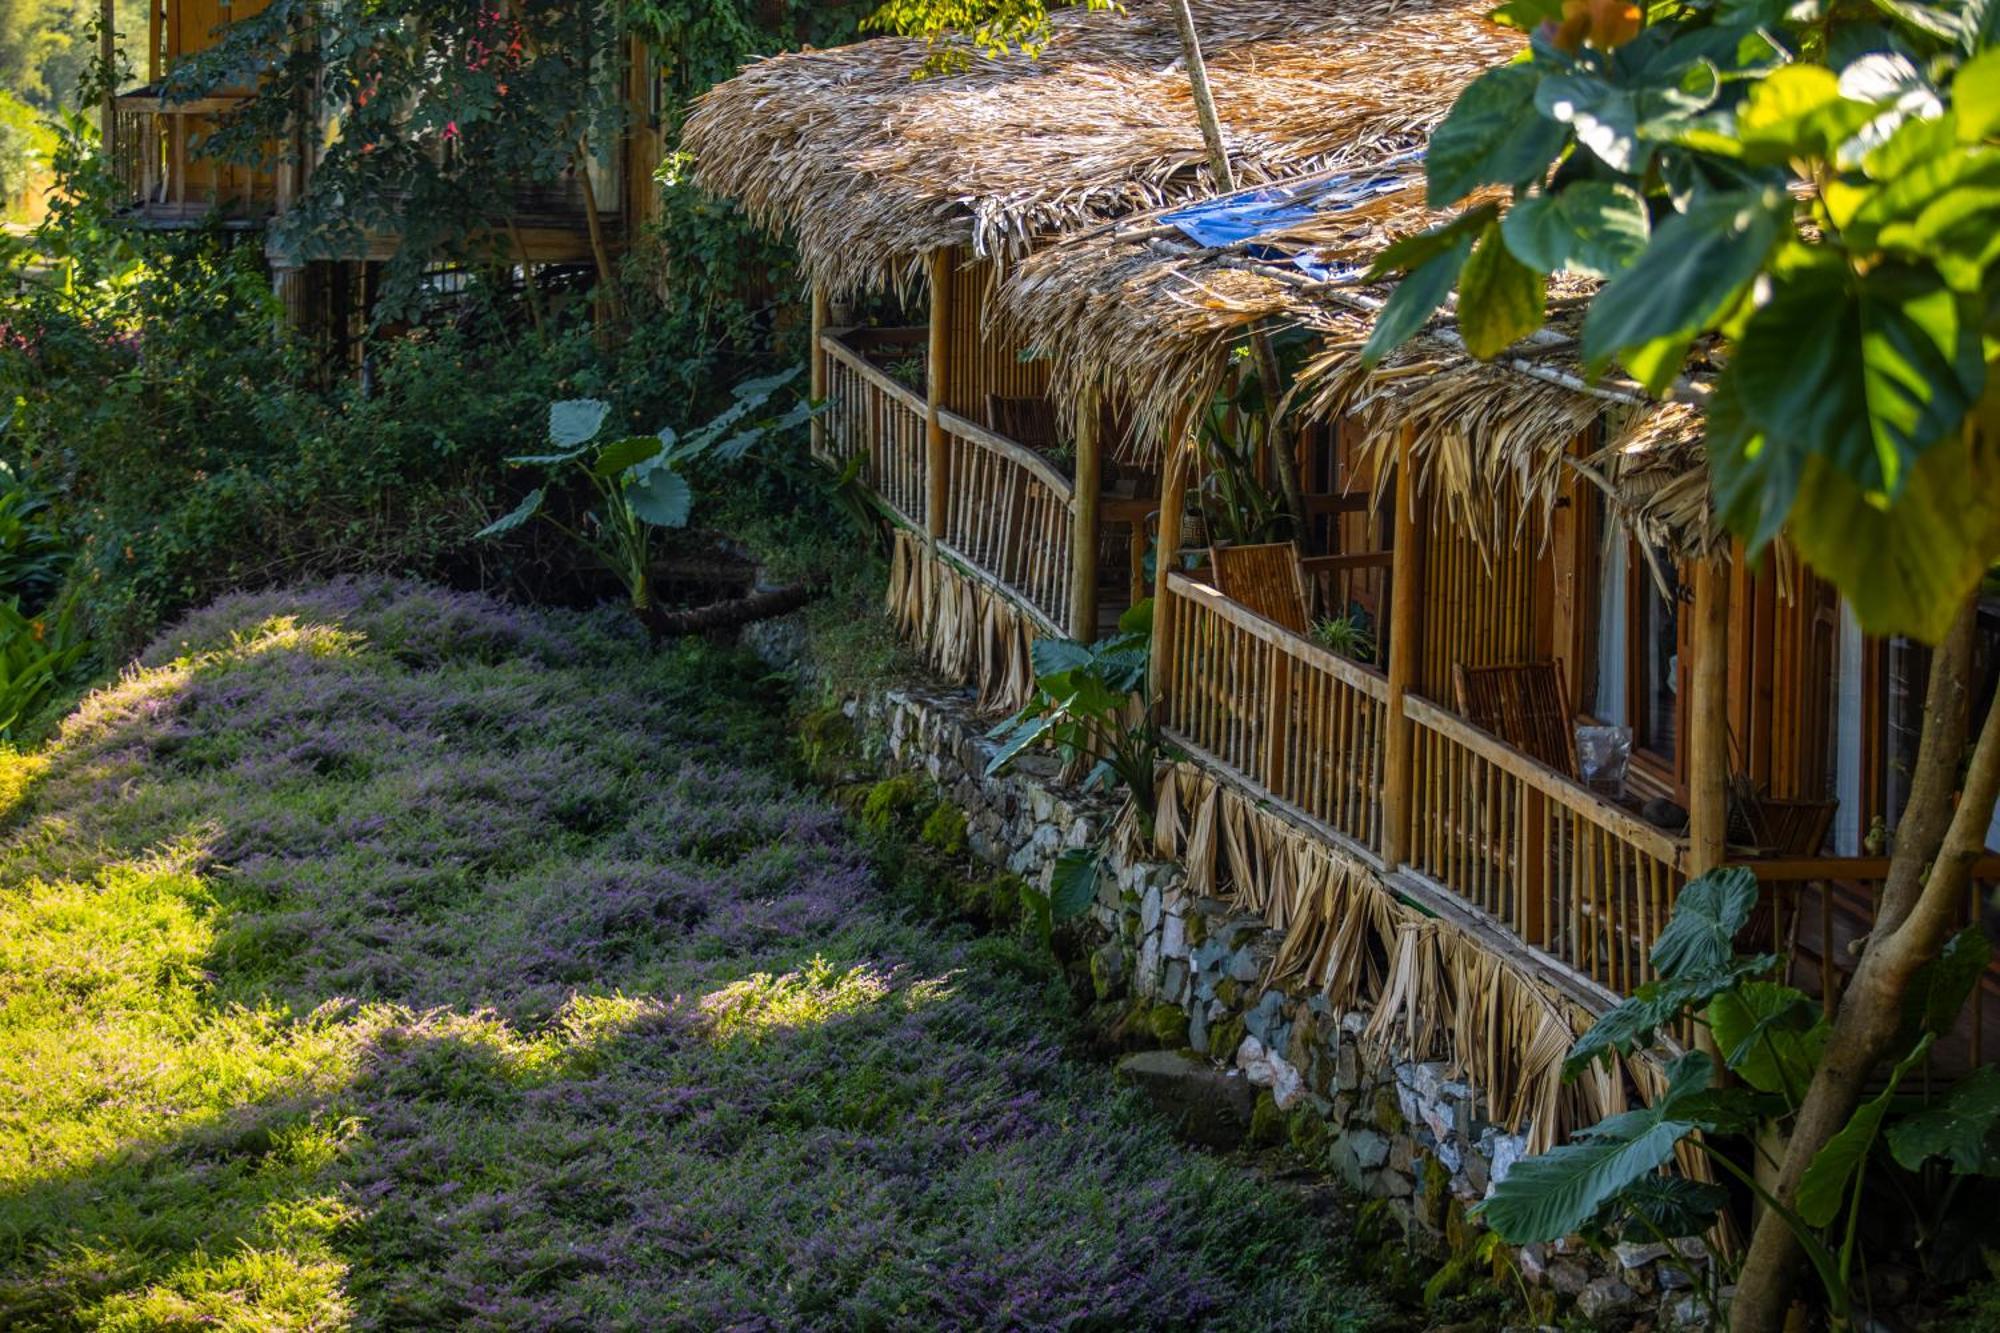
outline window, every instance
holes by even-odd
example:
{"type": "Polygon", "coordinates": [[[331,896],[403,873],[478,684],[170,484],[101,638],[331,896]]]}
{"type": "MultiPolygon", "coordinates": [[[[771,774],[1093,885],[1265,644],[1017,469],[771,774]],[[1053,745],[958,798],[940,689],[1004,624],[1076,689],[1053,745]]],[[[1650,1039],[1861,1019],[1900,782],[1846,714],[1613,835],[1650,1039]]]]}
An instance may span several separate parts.
{"type": "MultiPolygon", "coordinates": [[[[1882,646],[1880,786],[1880,809],[1887,829],[1894,831],[1908,802],[1911,783],[1920,747],[1932,654],[1928,647],[1899,637],[1882,646]]],[[[1976,684],[1969,724],[1975,736],[2000,685],[2000,596],[1987,596],[1981,601],[1971,674],[1976,684]]],[[[1994,823],[1988,833],[1988,847],[2000,846],[2000,809],[1996,809],[1994,823]]]]}
{"type": "Polygon", "coordinates": [[[1634,638],[1630,648],[1630,699],[1637,747],[1672,767],[1677,758],[1679,734],[1679,637],[1681,592],[1678,571],[1670,554],[1654,550],[1651,561],[1643,558],[1632,561],[1633,601],[1639,610],[1633,624],[1634,638]]]}

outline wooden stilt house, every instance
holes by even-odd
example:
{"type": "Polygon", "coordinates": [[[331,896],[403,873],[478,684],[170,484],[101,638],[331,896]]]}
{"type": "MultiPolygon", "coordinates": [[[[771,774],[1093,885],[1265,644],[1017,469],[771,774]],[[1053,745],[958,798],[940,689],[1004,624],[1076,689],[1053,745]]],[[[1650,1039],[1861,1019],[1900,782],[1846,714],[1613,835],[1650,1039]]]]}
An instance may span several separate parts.
{"type": "MultiPolygon", "coordinates": [[[[1446,331],[1418,339],[1372,370],[1358,356],[1385,293],[1359,279],[1389,240],[1427,225],[1420,152],[1466,78],[1507,57],[1513,38],[1484,24],[1481,5],[1196,5],[1242,192],[1216,201],[1163,7],[1133,3],[1127,16],[1066,14],[1041,61],[1006,60],[918,82],[922,47],[886,41],[765,61],[710,94],[689,126],[700,181],[796,236],[815,285],[814,392],[832,404],[817,447],[834,461],[864,456],[869,484],[901,522],[891,607],[934,664],[1004,709],[1028,693],[1027,644],[1045,633],[1090,637],[1128,600],[1154,594],[1157,708],[1190,760],[1163,778],[1158,849],[1187,861],[1196,891],[1230,895],[1286,934],[1272,972],[1374,1013],[1372,1034],[1453,1063],[1540,1146],[1656,1086],[1651,1065],[1563,1083],[1561,1056],[1594,1015],[1648,978],[1650,950],[1685,880],[1722,863],[1751,864],[1769,892],[1751,932],[1830,1003],[1839,990],[1883,879],[1921,706],[1921,650],[1867,640],[1829,591],[1784,554],[1753,568],[1712,522],[1698,413],[1582,379],[1561,326],[1483,364],[1446,331]],[[1309,339],[1275,465],[1295,467],[1310,519],[1298,547],[1259,550],[1189,530],[1217,465],[1189,442],[1258,333],[1309,339]],[[927,322],[863,328],[868,293],[915,296],[927,322]]],[[[1939,1062],[1986,1060],[2000,996],[1993,977],[1939,1062]]],[[[1982,619],[2000,664],[2000,605],[1982,619]]]]}
{"type": "MultiPolygon", "coordinates": [[[[264,240],[274,285],[292,324],[323,336],[335,353],[355,345],[365,329],[384,264],[397,254],[403,238],[394,231],[370,231],[363,243],[338,259],[304,259],[281,242],[276,225],[300,202],[339,120],[331,109],[293,129],[288,142],[271,144],[264,164],[246,165],[217,159],[205,151],[205,139],[253,94],[249,87],[190,100],[170,97],[165,80],[174,66],[214,48],[230,25],[264,12],[268,0],[152,0],[145,33],[126,35],[125,60],[145,81],[108,97],[102,111],[104,144],[124,193],[125,217],[137,227],[171,229],[216,225],[264,240]]],[[[600,243],[611,256],[622,253],[629,235],[654,212],[657,195],[650,176],[661,155],[657,63],[642,44],[618,38],[610,66],[631,106],[627,132],[557,184],[519,188],[505,217],[495,219],[495,249],[531,280],[538,269],[592,266],[600,243]]],[[[105,58],[111,60],[113,6],[104,0],[105,58]]]]}
{"type": "MultiPolygon", "coordinates": [[[[1215,192],[1169,6],[1142,0],[1117,13],[1058,12],[1051,40],[1037,58],[978,59],[965,73],[924,75],[932,53],[920,42],[892,38],[763,60],[702,98],[685,131],[700,183],[795,237],[815,290],[813,390],[832,403],[817,444],[833,460],[865,453],[872,487],[904,526],[897,569],[897,611],[943,671],[976,682],[996,708],[1018,705],[1031,689],[1026,646],[1039,634],[1092,638],[1146,589],[1141,571],[1158,502],[1158,450],[1117,403],[1051,394],[1052,357],[1033,342],[996,333],[989,314],[997,284],[1026,257],[1064,234],[1215,192]]],[[[1264,186],[1416,145],[1482,63],[1504,58],[1514,44],[1462,0],[1413,4],[1196,0],[1195,13],[1236,178],[1264,186]]]]}
{"type": "MultiPolygon", "coordinates": [[[[1166,424],[1224,380],[1235,347],[1255,328],[1302,328],[1315,342],[1294,391],[1298,468],[1333,468],[1388,519],[1381,665],[1338,656],[1233,594],[1218,562],[1165,559],[1157,582],[1161,705],[1167,725],[1203,766],[1350,850],[1400,889],[1447,913],[1469,906],[1529,970],[1597,1009],[1650,978],[1649,951],[1684,880],[1722,863],[1751,866],[1769,895],[1745,942],[1788,957],[1794,982],[1832,1003],[1852,968],[1885,876],[1921,718],[1926,652],[1912,643],[1868,639],[1834,593],[1782,547],[1753,566],[1713,520],[1699,411],[1615,383],[1587,384],[1563,319],[1489,364],[1474,360],[1449,329],[1423,335],[1371,370],[1358,355],[1386,292],[1359,281],[1387,241],[1427,225],[1420,162],[1410,155],[1294,182],[1284,203],[1225,244],[1208,244],[1186,209],[1133,218],[1066,240],[1027,259],[995,297],[995,326],[1050,351],[1058,396],[1110,395],[1139,418],[1166,424]],[[1592,764],[1595,740],[1624,747],[1623,763],[1592,764]]],[[[1946,1068],[1991,1059],[2000,995],[1996,973],[1937,1058],[1946,1068]]],[[[1982,709],[2000,683],[2000,598],[1981,611],[1982,709]]],[[[1965,907],[1967,924],[1987,925],[2000,856],[1986,862],[1965,907]]],[[[1169,450],[1165,494],[1187,489],[1190,449],[1169,450]]]]}

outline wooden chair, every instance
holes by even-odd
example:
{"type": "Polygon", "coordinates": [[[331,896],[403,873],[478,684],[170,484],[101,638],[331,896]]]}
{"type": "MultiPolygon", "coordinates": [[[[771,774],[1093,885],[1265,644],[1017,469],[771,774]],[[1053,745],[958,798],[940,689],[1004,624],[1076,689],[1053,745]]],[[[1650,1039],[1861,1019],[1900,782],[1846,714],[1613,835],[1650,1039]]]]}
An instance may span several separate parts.
{"type": "Polygon", "coordinates": [[[1211,547],[1210,562],[1217,591],[1240,605],[1298,635],[1305,636],[1310,629],[1300,550],[1295,542],[1211,547]]]}
{"type": "Polygon", "coordinates": [[[1453,680],[1458,712],[1469,721],[1541,763],[1573,779],[1579,779],[1574,733],[1562,663],[1555,661],[1476,667],[1453,664],[1453,680]]]}

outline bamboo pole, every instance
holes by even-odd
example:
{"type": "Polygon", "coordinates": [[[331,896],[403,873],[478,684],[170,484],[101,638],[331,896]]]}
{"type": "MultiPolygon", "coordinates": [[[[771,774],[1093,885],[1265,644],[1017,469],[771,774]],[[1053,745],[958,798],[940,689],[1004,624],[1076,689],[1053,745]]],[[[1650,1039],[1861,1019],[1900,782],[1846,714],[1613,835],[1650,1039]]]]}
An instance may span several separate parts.
{"type": "MultiPolygon", "coordinates": [[[[822,340],[828,323],[829,301],[824,283],[816,280],[811,284],[811,318],[809,355],[810,399],[816,406],[827,399],[828,368],[822,347],[822,340]]],[[[824,457],[826,432],[823,416],[815,414],[810,425],[811,451],[815,457],[824,457]]]]}
{"type": "Polygon", "coordinates": [[[1703,559],[1694,564],[1692,654],[1689,709],[1689,843],[1687,872],[1691,878],[1723,865],[1726,857],[1728,755],[1727,684],[1729,613],[1729,570],[1719,560],[1703,559]]]}
{"type": "Polygon", "coordinates": [[[927,482],[926,531],[933,544],[944,535],[949,489],[949,464],[948,443],[941,417],[946,401],[946,390],[950,375],[950,331],[952,287],[951,270],[952,251],[939,248],[928,257],[930,300],[927,382],[927,482]]]}
{"type": "Polygon", "coordinates": [[[1193,444],[1184,423],[1176,429],[1168,441],[1166,464],[1161,491],[1161,504],[1155,560],[1153,665],[1152,687],[1155,698],[1172,649],[1168,579],[1174,568],[1181,540],[1182,522],[1193,444]]]}
{"type": "Polygon", "coordinates": [[[1070,637],[1087,644],[1097,639],[1101,469],[1101,434],[1097,395],[1087,390],[1078,408],[1075,445],[1075,471],[1071,502],[1070,637]]]}
{"type": "Polygon", "coordinates": [[[98,61],[103,85],[100,109],[102,149],[107,158],[115,156],[116,146],[116,45],[115,8],[113,0],[101,0],[98,61]]]}
{"type": "Polygon", "coordinates": [[[1392,868],[1408,860],[1411,830],[1414,729],[1405,707],[1421,654],[1419,627],[1421,600],[1423,523],[1413,461],[1414,427],[1402,426],[1397,443],[1395,512],[1392,565],[1382,803],[1384,816],[1383,859],[1392,868]]]}
{"type": "Polygon", "coordinates": [[[1189,0],[1177,0],[1173,6],[1201,130],[1219,191],[1223,193],[1233,192],[1236,188],[1234,173],[1222,135],[1217,111],[1189,0]]]}

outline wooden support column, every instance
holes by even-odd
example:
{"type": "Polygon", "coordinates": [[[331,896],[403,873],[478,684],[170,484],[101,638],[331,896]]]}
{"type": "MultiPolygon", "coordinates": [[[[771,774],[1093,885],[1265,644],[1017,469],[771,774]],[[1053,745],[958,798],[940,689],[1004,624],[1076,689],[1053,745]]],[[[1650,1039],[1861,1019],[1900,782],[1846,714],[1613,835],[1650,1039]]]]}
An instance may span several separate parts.
{"type": "Polygon", "coordinates": [[[1075,443],[1075,463],[1071,518],[1070,637],[1085,644],[1097,640],[1101,470],[1100,414],[1097,393],[1088,390],[1078,404],[1075,443]]]}
{"type": "MultiPolygon", "coordinates": [[[[815,404],[823,403],[827,396],[828,373],[822,342],[828,323],[829,303],[825,285],[816,279],[811,286],[811,314],[809,359],[810,399],[815,404]]],[[[826,431],[822,415],[815,414],[810,425],[811,451],[815,457],[824,457],[826,431]]]]}
{"type": "Polygon", "coordinates": [[[949,363],[952,275],[952,250],[940,248],[929,256],[930,313],[927,371],[927,486],[926,531],[933,544],[944,535],[949,491],[949,458],[948,443],[941,420],[951,367],[949,363]]]}
{"type": "Polygon", "coordinates": [[[1697,560],[1693,570],[1692,657],[1687,725],[1689,730],[1689,843],[1687,873],[1690,879],[1722,865],[1726,857],[1728,754],[1729,567],[1719,559],[1697,560]]]}
{"type": "Polygon", "coordinates": [[[1161,695],[1160,683],[1169,670],[1174,645],[1167,585],[1170,572],[1174,569],[1181,541],[1183,511],[1194,444],[1183,421],[1167,438],[1164,475],[1161,490],[1154,589],[1154,634],[1152,652],[1152,695],[1156,701],[1161,695]]]}
{"type": "Polygon", "coordinates": [[[1404,426],[1397,442],[1386,711],[1383,764],[1383,859],[1391,868],[1408,861],[1411,834],[1414,730],[1404,705],[1416,673],[1422,646],[1418,641],[1421,603],[1424,523],[1413,461],[1414,428],[1404,426]]]}

